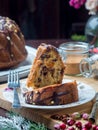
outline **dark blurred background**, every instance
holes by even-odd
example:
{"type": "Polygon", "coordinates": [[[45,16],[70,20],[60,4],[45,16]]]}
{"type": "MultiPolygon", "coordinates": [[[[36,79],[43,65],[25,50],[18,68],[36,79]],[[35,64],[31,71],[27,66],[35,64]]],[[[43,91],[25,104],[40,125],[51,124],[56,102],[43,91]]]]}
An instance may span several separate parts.
{"type": "Polygon", "coordinates": [[[66,38],[70,38],[71,35],[76,34],[84,34],[84,31],[85,25],[89,16],[87,11],[84,6],[81,8],[77,10],[72,7],[70,7],[69,2],[69,0],[4,0],[0,2],[0,15],[2,16],[6,16],[16,21],[16,23],[20,26],[21,30],[25,37],[25,39],[55,39],[66,38]]]}

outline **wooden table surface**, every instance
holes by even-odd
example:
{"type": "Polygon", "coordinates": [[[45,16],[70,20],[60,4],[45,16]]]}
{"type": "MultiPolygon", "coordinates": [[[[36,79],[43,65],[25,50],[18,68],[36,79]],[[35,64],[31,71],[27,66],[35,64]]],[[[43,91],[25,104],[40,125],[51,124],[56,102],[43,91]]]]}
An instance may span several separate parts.
{"type": "MultiPolygon", "coordinates": [[[[2,93],[7,86],[7,84],[1,84],[0,87],[0,105],[1,109],[0,110],[0,114],[4,116],[4,115],[6,111],[4,110],[11,111],[12,111],[19,114],[24,117],[35,122],[39,122],[44,124],[49,128],[52,130],[54,130],[53,128],[54,124],[58,123],[59,122],[50,118],[52,116],[50,115],[57,114],[67,114],[67,113],[69,114],[74,112],[78,112],[82,113],[85,112],[90,113],[92,109],[93,105],[95,101],[94,97],[92,100],[91,100],[83,104],[68,108],[56,109],[55,110],[49,109],[41,109],[37,108],[39,109],[29,108],[23,107],[20,109],[16,109],[12,108],[12,104],[6,100],[3,96],[3,93],[2,93]]],[[[98,81],[92,78],[89,78],[85,79],[84,77],[80,77],[68,76],[64,75],[66,76],[63,78],[70,80],[68,79],[72,80],[76,80],[78,83],[78,81],[86,84],[90,86],[96,91],[98,92],[98,81]]],[[[21,82],[25,81],[26,79],[27,78],[23,79],[22,78],[21,82]]],[[[98,119],[96,119],[97,124],[98,123],[98,119]]],[[[97,112],[97,116],[98,118],[98,114],[97,112]]]]}
{"type": "MultiPolygon", "coordinates": [[[[52,129],[52,127],[55,122],[49,118],[51,114],[56,113],[69,113],[77,111],[82,112],[86,112],[90,113],[92,109],[93,104],[95,100],[93,100],[85,104],[75,107],[73,107],[69,109],[69,108],[58,110],[53,111],[51,110],[39,110],[39,112],[35,109],[36,110],[28,108],[27,110],[27,108],[23,108],[19,110],[14,110],[16,109],[11,108],[11,103],[7,102],[2,98],[1,99],[2,95],[1,93],[0,110],[0,114],[1,116],[5,116],[6,110],[11,110],[21,114],[23,116],[33,121],[44,123],[45,123],[45,125],[52,129]],[[28,110],[28,114],[27,112],[28,110]]],[[[75,77],[77,76],[68,76],[66,74],[64,78],[67,79],[79,81],[89,85],[97,92],[98,92],[98,80],[96,80],[93,78],[86,78],[81,76],[75,77]]],[[[66,42],[66,40],[33,40],[31,41],[27,41],[26,44],[31,46],[37,48],[40,43],[45,42],[43,43],[48,43],[56,46],[57,47],[62,43],[66,42]]],[[[4,85],[3,82],[0,86],[0,87],[2,90],[5,86],[6,88],[6,82],[4,85]]],[[[21,80],[25,80],[27,79],[23,79],[21,80]]]]}

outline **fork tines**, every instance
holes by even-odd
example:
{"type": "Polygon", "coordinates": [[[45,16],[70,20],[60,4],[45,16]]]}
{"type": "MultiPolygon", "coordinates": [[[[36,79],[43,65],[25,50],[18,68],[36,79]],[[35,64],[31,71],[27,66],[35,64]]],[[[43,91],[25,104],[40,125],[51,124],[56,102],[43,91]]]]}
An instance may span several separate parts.
{"type": "Polygon", "coordinates": [[[19,84],[16,86],[19,87],[20,87],[19,77],[19,73],[16,71],[14,71],[14,79],[15,83],[19,84]]]}
{"type": "Polygon", "coordinates": [[[19,73],[18,72],[14,70],[10,70],[8,76],[8,86],[9,88],[13,88],[12,83],[13,82],[18,84],[17,87],[21,86],[20,85],[19,78],[19,73]]]}

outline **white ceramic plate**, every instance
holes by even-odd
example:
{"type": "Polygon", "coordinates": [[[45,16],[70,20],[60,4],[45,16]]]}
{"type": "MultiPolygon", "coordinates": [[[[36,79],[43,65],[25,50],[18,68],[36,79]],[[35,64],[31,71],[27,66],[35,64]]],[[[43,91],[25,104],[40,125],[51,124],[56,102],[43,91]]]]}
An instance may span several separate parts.
{"type": "MultiPolygon", "coordinates": [[[[21,105],[23,107],[37,109],[50,109],[48,110],[52,109],[50,110],[55,109],[60,109],[73,107],[81,105],[90,101],[93,99],[94,99],[96,93],[94,89],[89,85],[79,82],[78,85],[78,91],[79,97],[79,101],[72,103],[64,105],[47,106],[36,105],[32,105],[25,103],[25,101],[23,97],[23,95],[20,91],[19,94],[21,105]]],[[[13,92],[12,90],[10,91],[5,91],[4,90],[3,95],[5,99],[6,100],[12,103],[13,101],[13,92]]],[[[23,88],[26,88],[25,83],[21,83],[22,89],[23,91],[23,88]]],[[[69,80],[65,80],[65,78],[63,82],[69,82],[69,80]]]]}
{"type": "MultiPolygon", "coordinates": [[[[36,49],[29,46],[26,46],[26,47],[28,54],[26,60],[20,64],[18,64],[20,65],[13,69],[16,70],[19,72],[20,78],[26,77],[28,74],[31,67],[31,65],[35,57],[36,53],[36,49]]],[[[0,82],[4,82],[7,81],[7,76],[9,72],[9,70],[5,70],[7,71],[4,70],[2,71],[0,71],[0,82]]]]}

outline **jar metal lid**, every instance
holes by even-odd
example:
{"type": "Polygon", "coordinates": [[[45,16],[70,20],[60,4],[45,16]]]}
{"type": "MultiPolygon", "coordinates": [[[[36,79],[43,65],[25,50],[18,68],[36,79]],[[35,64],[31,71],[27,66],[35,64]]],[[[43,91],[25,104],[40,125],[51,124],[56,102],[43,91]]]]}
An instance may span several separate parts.
{"type": "Polygon", "coordinates": [[[85,42],[76,42],[72,41],[70,42],[62,43],[59,47],[59,49],[61,49],[66,52],[70,54],[83,54],[88,52],[89,50],[89,44],[85,42]]]}

